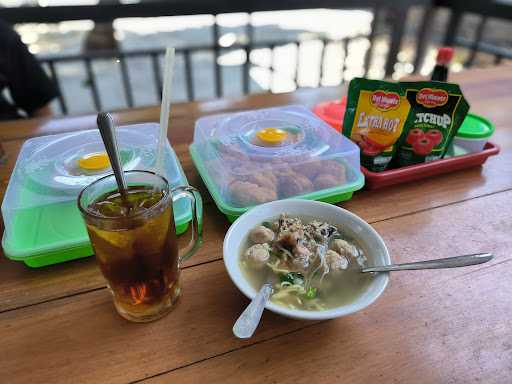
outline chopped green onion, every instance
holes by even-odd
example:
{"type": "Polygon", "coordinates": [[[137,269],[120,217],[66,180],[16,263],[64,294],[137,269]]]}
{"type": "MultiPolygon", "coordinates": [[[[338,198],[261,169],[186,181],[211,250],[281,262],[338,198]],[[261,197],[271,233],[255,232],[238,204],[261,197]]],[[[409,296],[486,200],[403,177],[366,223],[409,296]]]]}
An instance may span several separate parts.
{"type": "Polygon", "coordinates": [[[314,299],[316,297],[317,293],[317,288],[313,287],[310,287],[307,291],[306,295],[305,295],[307,299],[314,299]]]}
{"type": "Polygon", "coordinates": [[[294,284],[303,286],[304,284],[304,278],[302,274],[295,272],[290,272],[288,273],[279,275],[280,281],[283,282],[287,282],[291,284],[294,284]]]}

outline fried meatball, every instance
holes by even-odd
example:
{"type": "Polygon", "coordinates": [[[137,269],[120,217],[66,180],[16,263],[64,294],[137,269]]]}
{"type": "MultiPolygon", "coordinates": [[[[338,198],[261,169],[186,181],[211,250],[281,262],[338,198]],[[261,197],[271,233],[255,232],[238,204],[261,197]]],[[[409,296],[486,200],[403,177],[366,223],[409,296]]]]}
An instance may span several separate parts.
{"type": "Polygon", "coordinates": [[[313,180],[316,176],[321,170],[320,162],[318,161],[311,161],[313,162],[304,163],[293,167],[293,171],[301,174],[305,176],[311,180],[313,180]]]}
{"type": "Polygon", "coordinates": [[[346,177],[346,171],[345,166],[334,160],[330,160],[322,162],[322,173],[326,173],[345,179],[346,177]]]}
{"type": "Polygon", "coordinates": [[[276,191],[268,188],[261,187],[256,184],[248,182],[238,180],[230,184],[229,188],[236,203],[237,203],[243,206],[248,206],[257,204],[261,204],[267,202],[272,201],[277,199],[277,195],[276,191]]]}
{"type": "Polygon", "coordinates": [[[277,186],[277,179],[275,175],[273,173],[269,172],[261,172],[263,173],[258,173],[251,175],[246,178],[246,181],[257,185],[261,187],[267,188],[272,190],[276,190],[277,186]]]}
{"type": "Polygon", "coordinates": [[[279,196],[282,198],[299,195],[309,192],[313,189],[313,184],[308,178],[303,175],[295,173],[291,173],[279,176],[278,177],[278,186],[279,196]]]}
{"type": "Polygon", "coordinates": [[[247,249],[245,255],[246,259],[253,267],[258,268],[263,268],[269,260],[270,256],[270,248],[268,244],[256,244],[247,249]]]}
{"type": "Polygon", "coordinates": [[[252,242],[258,244],[268,243],[274,240],[274,236],[275,236],[274,232],[272,230],[261,225],[262,226],[258,226],[251,230],[249,237],[252,242]]]}
{"type": "Polygon", "coordinates": [[[339,186],[343,184],[345,180],[335,176],[328,174],[320,174],[315,178],[313,183],[316,190],[325,189],[327,189],[332,187],[339,186]]]}

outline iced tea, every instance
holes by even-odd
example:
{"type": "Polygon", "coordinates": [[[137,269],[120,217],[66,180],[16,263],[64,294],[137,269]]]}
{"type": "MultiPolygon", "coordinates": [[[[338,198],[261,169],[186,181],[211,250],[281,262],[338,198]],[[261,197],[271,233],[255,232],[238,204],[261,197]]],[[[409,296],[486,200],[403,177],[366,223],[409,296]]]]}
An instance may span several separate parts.
{"type": "MultiPolygon", "coordinates": [[[[121,315],[130,321],[143,322],[157,319],[169,312],[180,293],[178,248],[172,206],[172,201],[181,197],[190,197],[195,201],[196,196],[189,191],[197,192],[191,187],[178,187],[173,195],[164,179],[156,175],[148,172],[139,171],[139,177],[135,178],[133,173],[126,172],[128,180],[136,181],[143,180],[152,183],[129,185],[125,197],[121,196],[117,190],[113,188],[113,177],[104,187],[101,179],[84,190],[79,198],[79,205],[85,220],[90,239],[98,262],[112,292],[116,308],[121,315]]],[[[192,239],[193,246],[187,255],[192,254],[200,240],[192,239]]]]}

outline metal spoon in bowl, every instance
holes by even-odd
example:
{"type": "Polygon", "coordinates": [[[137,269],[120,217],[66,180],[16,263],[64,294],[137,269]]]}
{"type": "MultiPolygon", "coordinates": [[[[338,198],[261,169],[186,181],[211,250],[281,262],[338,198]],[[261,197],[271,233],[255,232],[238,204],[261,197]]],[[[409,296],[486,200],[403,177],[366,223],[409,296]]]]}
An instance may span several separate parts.
{"type": "Polygon", "coordinates": [[[365,273],[372,272],[383,272],[394,271],[411,270],[432,269],[453,268],[481,264],[489,261],[493,259],[493,255],[490,253],[478,253],[446,258],[430,260],[418,262],[395,264],[362,268],[361,272],[365,273]]]}

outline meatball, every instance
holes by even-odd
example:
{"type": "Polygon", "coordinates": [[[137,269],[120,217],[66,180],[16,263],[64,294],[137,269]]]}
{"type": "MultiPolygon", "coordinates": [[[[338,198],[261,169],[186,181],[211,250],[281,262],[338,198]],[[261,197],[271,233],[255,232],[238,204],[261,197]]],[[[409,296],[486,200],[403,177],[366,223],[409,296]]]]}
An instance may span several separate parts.
{"type": "Polygon", "coordinates": [[[270,248],[268,244],[256,244],[247,249],[245,254],[246,260],[255,268],[263,268],[269,260],[270,256],[270,248]]]}
{"type": "Polygon", "coordinates": [[[307,247],[301,244],[297,244],[297,245],[293,250],[293,255],[297,258],[308,259],[311,257],[312,253],[307,247]]]}
{"type": "Polygon", "coordinates": [[[359,256],[359,253],[356,247],[348,242],[342,239],[336,239],[332,242],[331,247],[331,249],[336,252],[342,255],[351,257],[355,259],[359,256]]]}
{"type": "Polygon", "coordinates": [[[239,204],[243,206],[247,206],[264,203],[270,201],[277,200],[277,195],[276,191],[268,188],[261,187],[256,184],[248,182],[238,180],[230,184],[230,188],[234,201],[239,204]]]}
{"type": "Polygon", "coordinates": [[[310,260],[313,253],[304,245],[299,243],[294,247],[293,251],[293,255],[292,264],[294,268],[300,271],[306,271],[310,264],[310,260]]]}
{"type": "Polygon", "coordinates": [[[249,237],[252,242],[258,244],[268,243],[274,240],[274,232],[268,228],[264,226],[259,226],[257,227],[256,227],[250,232],[249,237]]]}
{"type": "Polygon", "coordinates": [[[325,255],[325,259],[327,264],[329,267],[329,271],[335,272],[337,271],[346,270],[348,267],[348,263],[349,265],[347,258],[332,250],[328,250],[325,255]]]}

